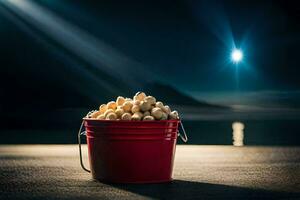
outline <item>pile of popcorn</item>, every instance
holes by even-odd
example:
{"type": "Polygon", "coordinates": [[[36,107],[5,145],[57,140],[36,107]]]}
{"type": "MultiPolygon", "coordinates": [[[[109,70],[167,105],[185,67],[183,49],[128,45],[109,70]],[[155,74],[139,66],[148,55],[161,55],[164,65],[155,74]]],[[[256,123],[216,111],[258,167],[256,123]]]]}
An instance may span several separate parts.
{"type": "Polygon", "coordinates": [[[89,113],[86,117],[91,118],[103,120],[131,120],[138,121],[143,120],[145,121],[158,120],[179,119],[178,112],[176,111],[172,111],[168,105],[164,105],[161,101],[156,101],[156,98],[152,96],[148,96],[143,92],[138,92],[134,95],[133,99],[120,96],[115,101],[111,101],[106,104],[102,104],[99,109],[89,113]]]}

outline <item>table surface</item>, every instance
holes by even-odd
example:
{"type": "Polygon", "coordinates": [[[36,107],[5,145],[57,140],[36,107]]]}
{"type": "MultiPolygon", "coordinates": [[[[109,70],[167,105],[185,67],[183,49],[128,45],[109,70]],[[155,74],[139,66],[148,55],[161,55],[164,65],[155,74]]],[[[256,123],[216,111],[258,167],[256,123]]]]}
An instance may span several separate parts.
{"type": "MultiPolygon", "coordinates": [[[[74,145],[0,145],[0,199],[138,199],[213,199],[217,198],[224,199],[289,198],[300,199],[300,147],[240,147],[226,146],[178,145],[176,151],[175,164],[173,176],[174,181],[170,183],[158,184],[107,184],[92,180],[90,174],[82,170],[79,164],[78,147],[74,145]]],[[[84,150],[86,154],[86,145],[84,150]]]]}

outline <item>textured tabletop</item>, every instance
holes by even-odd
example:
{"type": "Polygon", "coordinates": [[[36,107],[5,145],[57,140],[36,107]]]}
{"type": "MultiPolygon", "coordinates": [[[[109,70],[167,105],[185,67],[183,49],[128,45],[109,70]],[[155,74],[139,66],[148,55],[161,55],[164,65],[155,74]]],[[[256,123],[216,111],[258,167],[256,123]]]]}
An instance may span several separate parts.
{"type": "Polygon", "coordinates": [[[105,184],[91,179],[90,174],[82,170],[79,164],[77,145],[1,145],[0,150],[0,199],[120,199],[134,199],[138,198],[163,199],[213,199],[217,198],[224,199],[289,198],[300,199],[300,147],[243,147],[221,146],[193,146],[177,145],[175,165],[172,183],[158,184],[144,184],[140,185],[128,184],[105,184]]]}

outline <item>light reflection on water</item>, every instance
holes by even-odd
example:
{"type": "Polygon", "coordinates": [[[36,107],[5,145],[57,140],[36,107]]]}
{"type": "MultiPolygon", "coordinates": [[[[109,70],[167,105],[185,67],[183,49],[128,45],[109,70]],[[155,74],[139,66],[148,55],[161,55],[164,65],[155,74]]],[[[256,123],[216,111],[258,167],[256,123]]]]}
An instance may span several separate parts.
{"type": "Polygon", "coordinates": [[[233,133],[232,131],[233,137],[232,136],[233,141],[233,145],[236,146],[244,146],[244,131],[245,125],[241,122],[235,121],[237,122],[233,122],[232,125],[233,133]]]}

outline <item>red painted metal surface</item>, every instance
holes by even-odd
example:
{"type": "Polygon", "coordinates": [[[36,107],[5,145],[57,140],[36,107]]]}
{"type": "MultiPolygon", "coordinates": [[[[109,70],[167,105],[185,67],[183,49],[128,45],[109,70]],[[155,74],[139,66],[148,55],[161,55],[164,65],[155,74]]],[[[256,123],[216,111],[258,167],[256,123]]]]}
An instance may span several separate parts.
{"type": "Polygon", "coordinates": [[[177,135],[179,120],[145,121],[112,121],[104,120],[84,119],[84,124],[86,131],[89,155],[89,160],[93,178],[106,182],[119,183],[144,183],[167,182],[172,180],[172,175],[174,159],[176,147],[177,135]]]}

